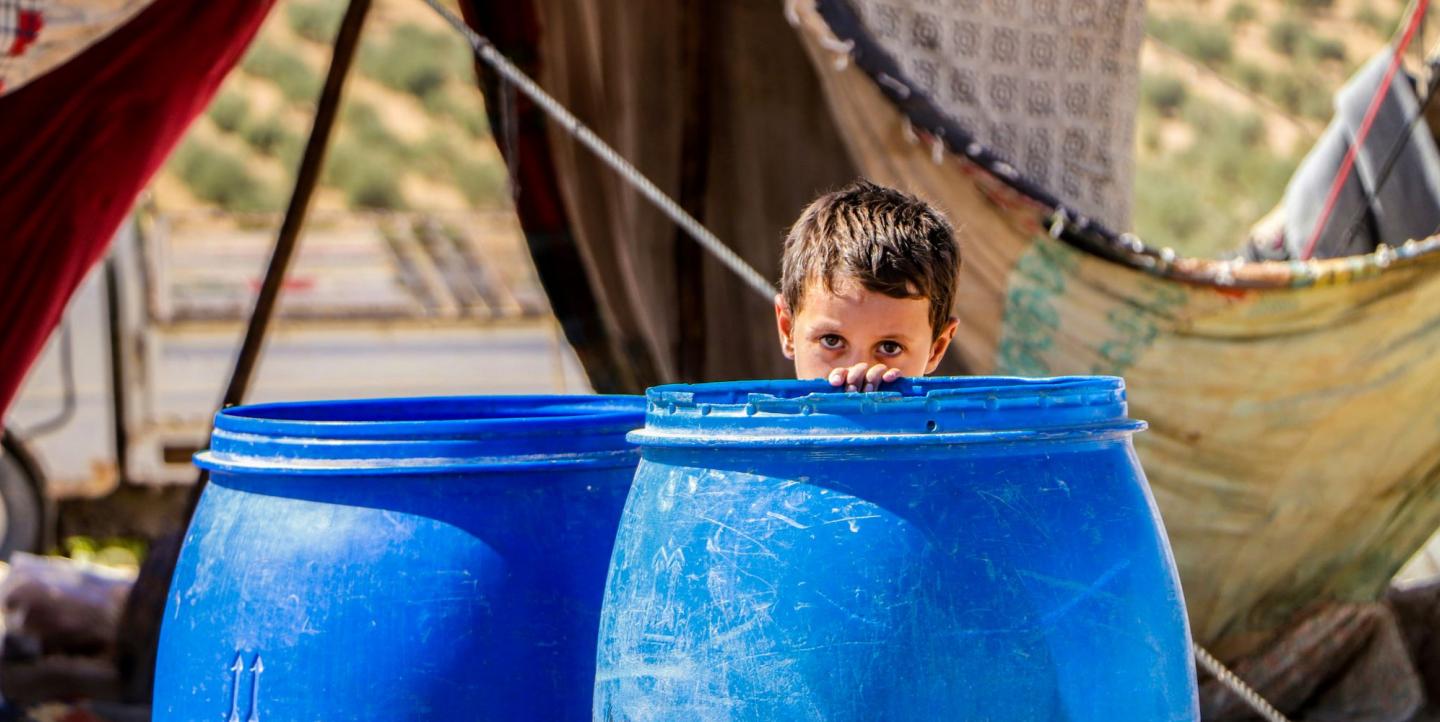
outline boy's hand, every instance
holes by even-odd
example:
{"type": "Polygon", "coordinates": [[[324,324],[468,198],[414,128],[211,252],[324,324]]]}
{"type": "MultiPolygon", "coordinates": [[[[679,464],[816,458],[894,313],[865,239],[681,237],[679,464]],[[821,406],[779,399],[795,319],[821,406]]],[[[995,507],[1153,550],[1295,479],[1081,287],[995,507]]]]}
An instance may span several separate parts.
{"type": "Polygon", "coordinates": [[[827,377],[831,385],[837,387],[844,386],[848,392],[862,391],[867,392],[878,390],[881,384],[895,381],[902,377],[899,369],[889,367],[883,364],[870,364],[862,362],[849,367],[841,367],[833,369],[827,377]]]}

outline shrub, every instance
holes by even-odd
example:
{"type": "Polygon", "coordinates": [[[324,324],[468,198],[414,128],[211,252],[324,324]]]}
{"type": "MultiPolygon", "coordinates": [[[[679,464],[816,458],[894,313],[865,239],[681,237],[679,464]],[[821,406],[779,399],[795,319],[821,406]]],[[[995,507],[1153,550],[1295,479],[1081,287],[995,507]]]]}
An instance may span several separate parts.
{"type": "Polygon", "coordinates": [[[399,186],[397,177],[388,169],[378,164],[364,164],[351,178],[345,188],[348,202],[352,208],[387,210],[399,210],[408,207],[399,186]]]}
{"type": "Polygon", "coordinates": [[[1233,73],[1238,83],[1243,87],[1252,92],[1262,92],[1267,80],[1267,73],[1262,67],[1249,62],[1241,61],[1234,64],[1233,73]]]}
{"type": "Polygon", "coordinates": [[[286,99],[295,103],[312,103],[320,88],[320,79],[301,58],[262,41],[255,44],[243,60],[241,66],[242,70],[248,74],[271,81],[277,85],[286,99]]]}
{"type": "Polygon", "coordinates": [[[342,112],[340,127],[345,137],[373,153],[381,153],[393,161],[397,167],[402,167],[416,159],[418,153],[395,135],[390,129],[374,106],[361,101],[348,102],[342,112]]]}
{"type": "Polygon", "coordinates": [[[1302,103],[1307,91],[1294,74],[1282,72],[1270,75],[1265,86],[1265,94],[1289,112],[1296,115],[1301,114],[1302,103]]]}
{"type": "Polygon", "coordinates": [[[470,204],[476,207],[494,204],[503,200],[508,192],[507,168],[497,162],[472,161],[460,160],[455,165],[454,173],[457,186],[470,204]]]}
{"type": "Polygon", "coordinates": [[[342,189],[351,208],[382,209],[404,209],[407,205],[398,181],[402,175],[400,161],[391,154],[380,148],[367,147],[352,140],[335,144],[327,159],[324,177],[327,184],[342,189]]]}
{"type": "Polygon", "coordinates": [[[1256,20],[1258,16],[1258,12],[1254,6],[1245,0],[1237,0],[1228,9],[1225,16],[1225,20],[1229,23],[1235,25],[1242,25],[1247,24],[1256,20]]]}
{"type": "Polygon", "coordinates": [[[488,118],[481,109],[458,109],[450,115],[471,138],[482,139],[489,137],[490,129],[488,118]]]}
{"type": "Polygon", "coordinates": [[[268,189],[253,177],[239,158],[222,150],[211,147],[195,139],[188,139],[177,151],[170,161],[180,178],[199,199],[215,204],[226,210],[242,212],[273,210],[276,205],[268,189]]]}
{"type": "Polygon", "coordinates": [[[1187,99],[1188,91],[1186,84],[1180,79],[1171,75],[1153,74],[1145,74],[1141,80],[1141,94],[1143,99],[1163,115],[1172,116],[1184,105],[1187,99]]]}
{"type": "Polygon", "coordinates": [[[383,84],[421,99],[441,90],[448,79],[453,76],[469,80],[474,76],[462,75],[469,66],[468,52],[456,37],[448,33],[435,33],[413,24],[403,24],[394,30],[386,43],[363,47],[360,57],[361,70],[383,84]]]}
{"type": "Polygon", "coordinates": [[[1180,18],[1169,19],[1153,18],[1147,24],[1148,31],[1158,39],[1200,62],[1214,67],[1229,61],[1233,54],[1231,37],[1227,28],[1205,23],[1196,23],[1180,18]]]}
{"type": "Polygon", "coordinates": [[[1346,46],[1340,40],[1333,38],[1312,36],[1308,45],[1307,50],[1312,56],[1320,60],[1342,62],[1346,61],[1347,55],[1346,46]]]}
{"type": "Polygon", "coordinates": [[[1270,47],[1281,54],[1293,57],[1304,43],[1308,40],[1309,34],[1304,25],[1292,18],[1287,17],[1279,20],[1270,26],[1267,37],[1270,47]]]}
{"type": "Polygon", "coordinates": [[[261,155],[279,158],[284,161],[290,161],[297,158],[302,144],[301,138],[287,129],[277,116],[272,116],[263,120],[249,124],[242,130],[242,136],[248,145],[261,155]]]}
{"type": "Polygon", "coordinates": [[[221,131],[228,133],[237,131],[245,121],[249,111],[249,102],[244,96],[229,89],[217,95],[207,110],[207,115],[221,131]]]}
{"type": "Polygon", "coordinates": [[[293,2],[287,6],[287,19],[292,30],[301,37],[312,42],[328,45],[334,37],[344,10],[344,4],[332,0],[319,0],[312,2],[293,2]]]}
{"type": "Polygon", "coordinates": [[[1261,146],[1267,140],[1265,119],[1256,113],[1250,112],[1239,116],[1236,120],[1235,130],[1237,138],[1246,146],[1255,147],[1261,146]]]}

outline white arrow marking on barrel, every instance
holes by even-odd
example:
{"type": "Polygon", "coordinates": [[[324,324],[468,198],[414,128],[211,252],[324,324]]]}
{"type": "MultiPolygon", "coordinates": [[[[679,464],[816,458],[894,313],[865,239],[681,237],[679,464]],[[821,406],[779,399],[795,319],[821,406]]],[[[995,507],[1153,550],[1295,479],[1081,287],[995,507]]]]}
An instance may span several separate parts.
{"type": "Polygon", "coordinates": [[[255,660],[250,669],[254,676],[252,691],[251,708],[250,714],[248,722],[259,722],[258,705],[258,699],[261,679],[261,675],[265,669],[261,657],[257,654],[255,660]]]}
{"type": "Polygon", "coordinates": [[[233,674],[233,681],[232,698],[229,716],[228,717],[228,722],[239,722],[238,707],[238,697],[240,690],[241,675],[244,669],[242,654],[238,653],[230,669],[233,674]]]}

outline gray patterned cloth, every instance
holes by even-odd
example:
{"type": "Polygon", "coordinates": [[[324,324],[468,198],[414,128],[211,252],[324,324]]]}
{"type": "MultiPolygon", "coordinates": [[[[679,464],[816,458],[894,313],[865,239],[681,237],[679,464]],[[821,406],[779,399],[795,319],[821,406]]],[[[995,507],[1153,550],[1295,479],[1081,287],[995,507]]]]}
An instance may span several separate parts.
{"type": "Polygon", "coordinates": [[[1145,0],[850,0],[870,35],[894,57],[912,83],[927,90],[930,99],[956,123],[1065,203],[1119,231],[1129,230],[1133,171],[1133,139],[1140,49],[1144,33],[1145,0]]]}

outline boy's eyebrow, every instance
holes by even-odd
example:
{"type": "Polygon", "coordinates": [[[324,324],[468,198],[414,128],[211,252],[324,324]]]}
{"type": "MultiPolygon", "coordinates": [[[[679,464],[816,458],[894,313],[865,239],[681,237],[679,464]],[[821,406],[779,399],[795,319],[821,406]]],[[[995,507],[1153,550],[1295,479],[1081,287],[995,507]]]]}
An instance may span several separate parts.
{"type": "Polygon", "coordinates": [[[836,333],[843,330],[843,324],[837,321],[825,320],[816,320],[812,326],[812,331],[820,333],[836,333]]]}
{"type": "MultiPolygon", "coordinates": [[[[844,332],[843,323],[827,319],[815,321],[811,329],[812,335],[817,335],[840,334],[844,332]]],[[[909,333],[896,332],[882,334],[881,338],[904,342],[908,344],[914,340],[909,333]]]]}
{"type": "Polygon", "coordinates": [[[913,340],[909,334],[901,333],[891,333],[882,335],[882,338],[891,340],[900,341],[908,344],[913,340]]]}

